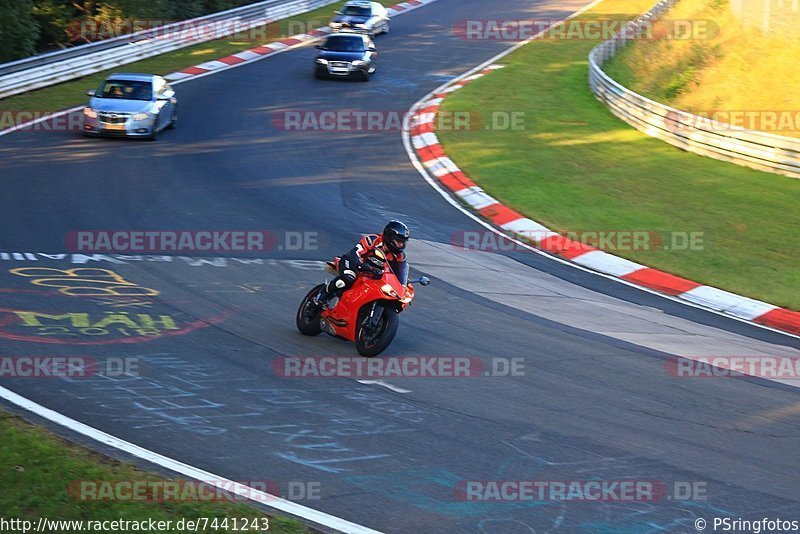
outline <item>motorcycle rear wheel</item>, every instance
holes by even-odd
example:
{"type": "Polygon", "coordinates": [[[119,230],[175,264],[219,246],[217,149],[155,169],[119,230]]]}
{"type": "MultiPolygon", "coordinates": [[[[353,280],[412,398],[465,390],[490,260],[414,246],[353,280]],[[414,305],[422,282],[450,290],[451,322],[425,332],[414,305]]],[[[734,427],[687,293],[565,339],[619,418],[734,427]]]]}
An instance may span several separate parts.
{"type": "Polygon", "coordinates": [[[380,323],[377,334],[373,336],[368,336],[363,325],[364,321],[369,313],[369,306],[364,306],[359,313],[357,327],[355,335],[355,344],[359,354],[365,357],[375,357],[386,349],[391,343],[396,334],[399,324],[399,318],[397,313],[393,309],[385,308],[380,323]]]}
{"type": "Polygon", "coordinates": [[[318,308],[313,311],[314,306],[312,299],[325,287],[323,283],[312,289],[303,300],[298,310],[296,317],[296,325],[301,334],[309,336],[316,336],[321,332],[321,328],[320,324],[322,308],[318,308]]]}

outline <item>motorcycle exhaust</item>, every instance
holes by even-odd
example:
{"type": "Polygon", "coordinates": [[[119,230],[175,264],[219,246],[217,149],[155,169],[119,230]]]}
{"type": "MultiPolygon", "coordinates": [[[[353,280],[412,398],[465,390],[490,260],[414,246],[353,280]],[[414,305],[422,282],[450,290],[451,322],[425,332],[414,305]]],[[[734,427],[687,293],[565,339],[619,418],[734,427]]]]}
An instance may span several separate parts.
{"type": "Polygon", "coordinates": [[[324,320],[320,320],[320,327],[322,331],[332,336],[336,336],[337,335],[333,327],[328,322],[323,319],[324,320]]]}

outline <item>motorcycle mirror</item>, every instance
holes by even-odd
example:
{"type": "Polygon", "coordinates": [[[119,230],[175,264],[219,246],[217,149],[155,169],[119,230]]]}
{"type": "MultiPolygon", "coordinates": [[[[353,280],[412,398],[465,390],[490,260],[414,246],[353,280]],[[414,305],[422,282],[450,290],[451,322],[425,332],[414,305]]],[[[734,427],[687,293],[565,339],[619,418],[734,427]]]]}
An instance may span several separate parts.
{"type": "Polygon", "coordinates": [[[423,276],[418,279],[412,280],[411,283],[418,283],[423,286],[428,286],[431,282],[431,281],[428,277],[424,276],[423,276]]]}

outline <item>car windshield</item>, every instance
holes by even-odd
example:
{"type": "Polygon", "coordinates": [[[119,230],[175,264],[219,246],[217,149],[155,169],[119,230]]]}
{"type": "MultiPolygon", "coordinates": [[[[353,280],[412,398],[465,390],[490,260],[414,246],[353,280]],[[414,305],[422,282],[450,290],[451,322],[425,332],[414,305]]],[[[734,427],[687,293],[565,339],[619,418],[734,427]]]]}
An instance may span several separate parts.
{"type": "Polygon", "coordinates": [[[117,99],[137,100],[148,101],[152,99],[152,84],[148,81],[122,80],[107,80],[101,87],[95,96],[100,98],[117,99]]]}
{"type": "Polygon", "coordinates": [[[342,14],[347,16],[364,17],[369,17],[371,13],[370,8],[366,7],[351,6],[347,6],[343,9],[342,14]]]}
{"type": "Polygon", "coordinates": [[[325,46],[327,50],[343,52],[355,52],[364,51],[364,44],[362,38],[356,37],[334,36],[327,39],[325,46]]]}

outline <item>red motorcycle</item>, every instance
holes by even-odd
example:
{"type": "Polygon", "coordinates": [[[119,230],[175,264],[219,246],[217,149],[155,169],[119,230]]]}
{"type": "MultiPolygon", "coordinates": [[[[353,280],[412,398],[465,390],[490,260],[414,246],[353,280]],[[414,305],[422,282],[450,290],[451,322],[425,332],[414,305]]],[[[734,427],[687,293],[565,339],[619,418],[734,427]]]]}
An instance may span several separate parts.
{"type": "MultiPolygon", "coordinates": [[[[303,335],[314,336],[323,331],[330,335],[354,342],[359,353],[366,357],[375,357],[387,348],[396,334],[399,322],[398,314],[410,304],[415,295],[413,282],[426,286],[431,282],[426,276],[408,282],[408,267],[406,263],[392,265],[378,248],[375,253],[384,267],[373,273],[361,272],[351,288],[344,293],[341,299],[334,298],[322,307],[314,303],[314,298],[326,285],[321,284],[313,288],[304,298],[297,313],[296,321],[298,329],[303,335]]],[[[338,276],[338,257],[326,265],[326,272],[338,276]]]]}

